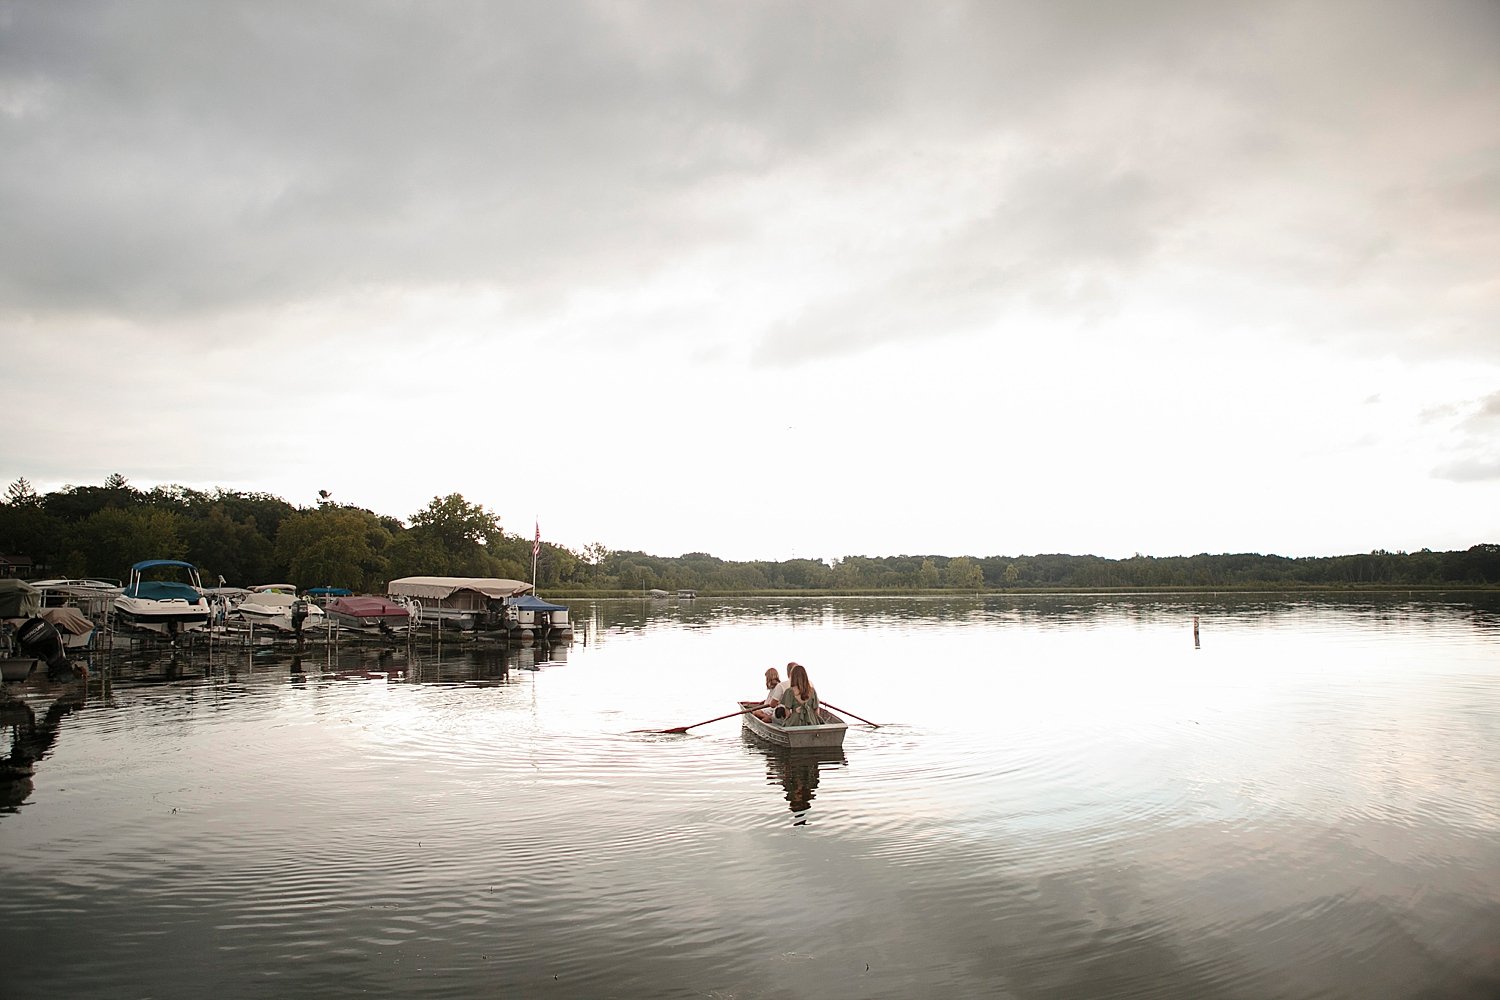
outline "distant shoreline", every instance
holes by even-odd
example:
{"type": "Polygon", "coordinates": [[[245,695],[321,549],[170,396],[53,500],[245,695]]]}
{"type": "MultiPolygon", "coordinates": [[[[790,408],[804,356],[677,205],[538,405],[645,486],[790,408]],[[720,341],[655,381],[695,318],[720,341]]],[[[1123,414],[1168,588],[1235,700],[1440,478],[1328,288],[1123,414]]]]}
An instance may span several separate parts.
{"type": "Polygon", "coordinates": [[[1050,596],[1184,596],[1225,595],[1246,596],[1258,594],[1338,595],[1351,594],[1421,594],[1429,596],[1445,594],[1500,593],[1500,585],[1490,584],[1454,585],[1292,585],[1261,584],[1257,585],[1147,588],[1139,587],[1107,588],[989,588],[971,591],[938,588],[913,590],[712,590],[699,592],[696,598],[655,597],[637,592],[559,586],[544,588],[553,597],[604,600],[641,600],[650,602],[692,604],[696,600],[778,598],[936,598],[1050,596]]]}

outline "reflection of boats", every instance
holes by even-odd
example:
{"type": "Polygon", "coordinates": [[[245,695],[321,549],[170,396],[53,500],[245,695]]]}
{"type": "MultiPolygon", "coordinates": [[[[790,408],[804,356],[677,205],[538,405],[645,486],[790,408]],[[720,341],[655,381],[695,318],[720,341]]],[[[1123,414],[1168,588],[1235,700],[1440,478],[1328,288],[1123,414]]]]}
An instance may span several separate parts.
{"type": "Polygon", "coordinates": [[[841,747],[848,727],[842,718],[825,708],[821,708],[819,714],[820,724],[812,726],[782,726],[762,721],[751,712],[743,710],[757,707],[759,703],[742,701],[737,703],[742,711],[741,717],[743,728],[769,744],[790,749],[836,749],[841,747]]]}
{"type": "Polygon", "coordinates": [[[387,635],[405,631],[409,623],[408,609],[383,597],[368,595],[337,597],[324,607],[328,618],[342,628],[366,633],[387,635]]]}
{"type": "Polygon", "coordinates": [[[267,625],[287,632],[320,627],[326,624],[327,616],[322,608],[309,601],[299,599],[292,584],[266,584],[250,588],[250,592],[237,604],[236,611],[241,618],[255,625],[267,625]]]}
{"type": "Polygon", "coordinates": [[[33,791],[32,779],[36,763],[48,756],[59,734],[61,719],[83,705],[85,692],[81,687],[61,695],[52,702],[40,720],[29,703],[20,699],[0,700],[0,728],[9,733],[9,751],[0,760],[0,812],[14,811],[33,791]]]}
{"type": "Polygon", "coordinates": [[[209,619],[209,604],[204,594],[197,569],[190,563],[174,560],[146,560],[132,565],[129,583],[113,603],[117,619],[125,625],[175,637],[179,632],[205,628],[209,619]],[[174,571],[180,579],[147,579],[147,572],[174,571]]]}

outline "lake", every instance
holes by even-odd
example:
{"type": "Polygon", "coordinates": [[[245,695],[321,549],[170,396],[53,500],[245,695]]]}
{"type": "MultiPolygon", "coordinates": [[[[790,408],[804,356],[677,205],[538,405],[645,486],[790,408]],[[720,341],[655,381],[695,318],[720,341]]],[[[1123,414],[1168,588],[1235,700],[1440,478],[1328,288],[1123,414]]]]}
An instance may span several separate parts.
{"type": "Polygon", "coordinates": [[[570,602],[580,634],[569,646],[361,645],[152,650],[117,647],[82,685],[8,684],[7,731],[44,740],[32,780],[0,783],[0,967],[6,998],[270,996],[1303,998],[1500,997],[1500,595],[1311,597],[1265,594],[570,602]],[[825,700],[881,726],[850,728],[842,753],[811,758],[762,749],[729,717],[670,736],[653,731],[708,721],[763,691],[762,670],[801,661],[825,700]]]}

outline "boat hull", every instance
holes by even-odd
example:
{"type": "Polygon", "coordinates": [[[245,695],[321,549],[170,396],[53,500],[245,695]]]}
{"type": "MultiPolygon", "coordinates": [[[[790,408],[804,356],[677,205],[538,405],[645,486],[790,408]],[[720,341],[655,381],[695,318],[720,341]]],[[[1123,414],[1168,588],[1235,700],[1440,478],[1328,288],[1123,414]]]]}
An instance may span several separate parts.
{"type": "MultiPolygon", "coordinates": [[[[245,598],[235,609],[240,618],[253,626],[274,628],[281,631],[298,632],[298,624],[295,619],[296,603],[294,598],[281,603],[258,597],[245,598]]],[[[304,602],[304,614],[300,624],[301,631],[308,631],[323,627],[328,617],[322,608],[310,602],[304,602]]]]}
{"type": "Polygon", "coordinates": [[[123,626],[174,637],[182,633],[207,627],[211,614],[196,567],[178,560],[146,560],[132,566],[129,585],[113,601],[114,620],[123,626]],[[185,576],[186,580],[145,579],[144,570],[174,569],[179,577],[185,576]]]}
{"type": "Polygon", "coordinates": [[[25,681],[35,668],[38,662],[36,657],[28,657],[0,656],[0,679],[10,682],[25,681]]]}
{"type": "MultiPolygon", "coordinates": [[[[778,747],[797,750],[804,749],[829,750],[841,748],[848,726],[842,718],[827,709],[822,709],[820,714],[823,724],[812,726],[799,726],[785,727],[762,721],[751,712],[745,711],[741,716],[743,728],[762,742],[778,747]]],[[[755,702],[738,702],[742,710],[757,707],[755,702]]]]}
{"type": "Polygon", "coordinates": [[[171,635],[203,628],[208,624],[209,614],[206,603],[192,604],[184,600],[161,601],[123,597],[116,599],[114,607],[116,619],[122,625],[137,629],[171,635]]]}

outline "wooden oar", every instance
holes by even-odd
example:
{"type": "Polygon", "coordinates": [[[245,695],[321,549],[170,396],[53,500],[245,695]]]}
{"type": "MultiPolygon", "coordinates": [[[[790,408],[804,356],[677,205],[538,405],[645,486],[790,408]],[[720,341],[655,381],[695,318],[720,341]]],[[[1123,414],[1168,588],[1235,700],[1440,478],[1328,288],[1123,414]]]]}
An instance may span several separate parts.
{"type": "MultiPolygon", "coordinates": [[[[664,734],[681,734],[692,728],[732,717],[746,714],[762,706],[754,704],[754,706],[701,722],[690,725],[655,731],[664,734]]],[[[649,729],[642,732],[651,732],[649,729]]]]}
{"type": "Polygon", "coordinates": [[[874,723],[824,700],[821,704],[835,711],[854,718],[874,728],[881,728],[879,724],[874,723]]]}

